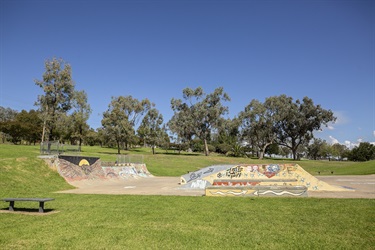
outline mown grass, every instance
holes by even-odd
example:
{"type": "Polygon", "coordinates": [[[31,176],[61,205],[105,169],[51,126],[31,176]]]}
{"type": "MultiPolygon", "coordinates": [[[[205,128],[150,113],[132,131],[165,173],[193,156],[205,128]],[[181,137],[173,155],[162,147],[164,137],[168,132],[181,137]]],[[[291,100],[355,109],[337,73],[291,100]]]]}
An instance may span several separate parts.
{"type": "MultiPolygon", "coordinates": [[[[28,213],[0,213],[0,249],[215,249],[363,249],[374,249],[375,241],[375,199],[329,199],[307,198],[245,198],[154,196],[61,194],[54,191],[72,188],[55,171],[50,169],[42,160],[37,158],[39,148],[32,146],[0,145],[0,197],[54,197],[54,201],[47,202],[45,207],[51,211],[44,216],[30,214],[28,208],[37,209],[38,203],[16,202],[16,209],[24,210],[28,213]]],[[[165,154],[159,151],[156,156],[140,148],[138,152],[125,152],[133,154],[144,154],[146,164],[153,173],[172,175],[210,165],[226,163],[238,163],[238,159],[215,156],[165,154]]],[[[301,161],[300,165],[314,170],[325,167],[331,169],[335,167],[342,171],[348,171],[352,168],[361,169],[361,174],[374,166],[347,162],[339,166],[336,162],[319,162],[301,161]]],[[[107,161],[115,161],[117,150],[94,147],[83,148],[82,155],[93,156],[105,156],[107,161]]],[[[8,204],[4,202],[0,208],[6,211],[8,204]]],[[[240,159],[246,161],[252,159],[240,159]]]]}
{"type": "Polygon", "coordinates": [[[279,199],[265,198],[247,199],[237,198],[152,196],[69,195],[55,194],[56,200],[47,204],[60,212],[45,216],[35,216],[20,214],[0,214],[1,224],[0,248],[20,249],[167,249],[278,249],[373,249],[374,239],[374,200],[337,199],[303,199],[283,198],[279,199]]]}

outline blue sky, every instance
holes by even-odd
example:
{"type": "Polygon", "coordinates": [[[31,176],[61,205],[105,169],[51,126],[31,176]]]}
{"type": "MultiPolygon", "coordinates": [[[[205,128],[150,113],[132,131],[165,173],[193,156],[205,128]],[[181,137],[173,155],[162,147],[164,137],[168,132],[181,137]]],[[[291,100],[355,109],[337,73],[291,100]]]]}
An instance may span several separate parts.
{"type": "Polygon", "coordinates": [[[225,0],[180,1],[164,0],[123,1],[117,0],[94,1],[84,0],[51,1],[43,0],[0,0],[0,106],[21,110],[35,109],[34,103],[38,95],[44,93],[34,83],[34,79],[41,79],[44,71],[44,61],[55,57],[62,58],[72,66],[76,89],[86,91],[93,112],[89,120],[90,127],[97,128],[101,125],[102,114],[107,108],[112,96],[131,95],[138,99],[148,98],[164,116],[165,123],[174,115],[169,105],[172,98],[182,98],[182,90],[187,87],[194,88],[201,86],[207,94],[222,86],[232,100],[226,104],[229,108],[231,118],[237,115],[253,99],[264,101],[267,97],[285,94],[297,100],[307,96],[324,108],[332,110],[338,118],[337,122],[315,135],[330,142],[354,144],[360,141],[375,142],[375,2],[371,0],[267,0],[233,1],[225,0]]]}

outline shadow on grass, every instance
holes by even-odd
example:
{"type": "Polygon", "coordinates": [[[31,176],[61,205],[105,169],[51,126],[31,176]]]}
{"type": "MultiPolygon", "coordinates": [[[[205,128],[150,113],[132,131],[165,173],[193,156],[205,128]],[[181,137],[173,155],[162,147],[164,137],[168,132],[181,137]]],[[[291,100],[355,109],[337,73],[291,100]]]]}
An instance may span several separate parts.
{"type": "Polygon", "coordinates": [[[53,213],[57,212],[56,210],[52,209],[44,209],[44,211],[43,213],[39,212],[39,209],[37,208],[21,208],[23,207],[18,208],[14,208],[14,211],[10,211],[8,207],[6,208],[2,208],[1,207],[0,212],[5,213],[20,213],[25,214],[40,215],[44,215],[53,213]]]}
{"type": "Polygon", "coordinates": [[[116,152],[96,152],[99,154],[113,155],[118,155],[118,153],[116,152]]]}
{"type": "Polygon", "coordinates": [[[183,153],[183,154],[176,152],[157,152],[154,154],[159,155],[170,155],[185,156],[199,156],[202,154],[196,153],[183,153]]]}

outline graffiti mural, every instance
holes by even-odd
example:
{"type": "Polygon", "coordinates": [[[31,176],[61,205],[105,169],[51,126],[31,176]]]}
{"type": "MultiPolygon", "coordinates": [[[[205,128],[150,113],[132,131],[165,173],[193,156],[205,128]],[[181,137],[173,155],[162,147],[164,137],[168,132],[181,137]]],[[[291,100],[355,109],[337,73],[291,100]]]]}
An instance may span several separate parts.
{"type": "MultiPolygon", "coordinates": [[[[180,183],[183,184],[187,184],[192,182],[198,179],[201,179],[216,173],[227,169],[234,166],[235,165],[219,165],[215,166],[212,166],[208,167],[192,172],[190,172],[186,174],[181,176],[181,180],[180,183]]],[[[187,186],[190,187],[190,186],[191,185],[187,186]]]]}
{"type": "Polygon", "coordinates": [[[102,166],[102,168],[107,178],[120,178],[124,179],[131,178],[144,177],[148,177],[152,175],[148,172],[148,171],[145,164],[129,164],[130,166],[123,167],[113,166],[102,166]]]}
{"type": "Polygon", "coordinates": [[[89,165],[88,161],[84,158],[79,159],[78,157],[74,157],[74,163],[70,161],[66,160],[62,158],[59,159],[59,163],[57,167],[59,174],[69,181],[85,180],[85,179],[89,180],[96,179],[101,179],[105,178],[104,173],[100,165],[100,161],[97,160],[97,161],[90,165],[89,165]]]}
{"type": "Polygon", "coordinates": [[[245,164],[212,166],[181,176],[181,188],[190,188],[205,189],[205,196],[247,196],[251,197],[258,196],[272,196],[277,197],[281,196],[300,197],[307,196],[307,191],[348,191],[348,189],[336,186],[330,185],[318,179],[307,172],[297,164],[245,164]]]}
{"type": "Polygon", "coordinates": [[[241,166],[236,166],[231,168],[226,171],[226,177],[233,178],[237,178],[241,177],[243,169],[243,167],[241,166]]]}
{"type": "Polygon", "coordinates": [[[124,166],[120,167],[113,163],[105,163],[113,166],[101,166],[102,163],[99,158],[92,157],[74,156],[59,156],[56,164],[59,174],[63,177],[68,181],[90,180],[99,179],[111,179],[115,178],[122,179],[144,177],[148,177],[152,176],[147,169],[146,165],[142,163],[129,163],[124,166]]]}

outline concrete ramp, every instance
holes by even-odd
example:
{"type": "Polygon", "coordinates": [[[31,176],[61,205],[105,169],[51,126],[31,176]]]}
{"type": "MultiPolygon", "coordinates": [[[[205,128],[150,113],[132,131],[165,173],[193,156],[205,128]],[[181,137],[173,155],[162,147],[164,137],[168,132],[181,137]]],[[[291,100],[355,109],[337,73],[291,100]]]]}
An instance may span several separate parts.
{"type": "Polygon", "coordinates": [[[102,166],[102,163],[99,158],[92,157],[78,156],[60,156],[55,159],[54,165],[61,176],[65,178],[68,182],[72,182],[84,180],[97,180],[120,179],[130,179],[148,177],[152,177],[145,164],[141,163],[130,163],[124,164],[106,163],[106,166],[102,166]]]}
{"type": "Polygon", "coordinates": [[[205,186],[209,186],[212,184],[204,179],[205,178],[209,176],[214,175],[219,172],[235,166],[236,165],[214,165],[216,166],[211,166],[192,172],[190,172],[182,176],[181,177],[180,183],[182,188],[204,189],[207,187],[205,186]]]}
{"type": "Polygon", "coordinates": [[[181,184],[186,183],[187,187],[192,188],[198,188],[205,189],[207,196],[261,196],[307,196],[307,191],[352,191],[345,188],[331,185],[319,180],[307,172],[297,164],[241,164],[236,165],[212,166],[181,177],[181,184]],[[212,171],[208,172],[209,169],[213,169],[212,171]]]}

